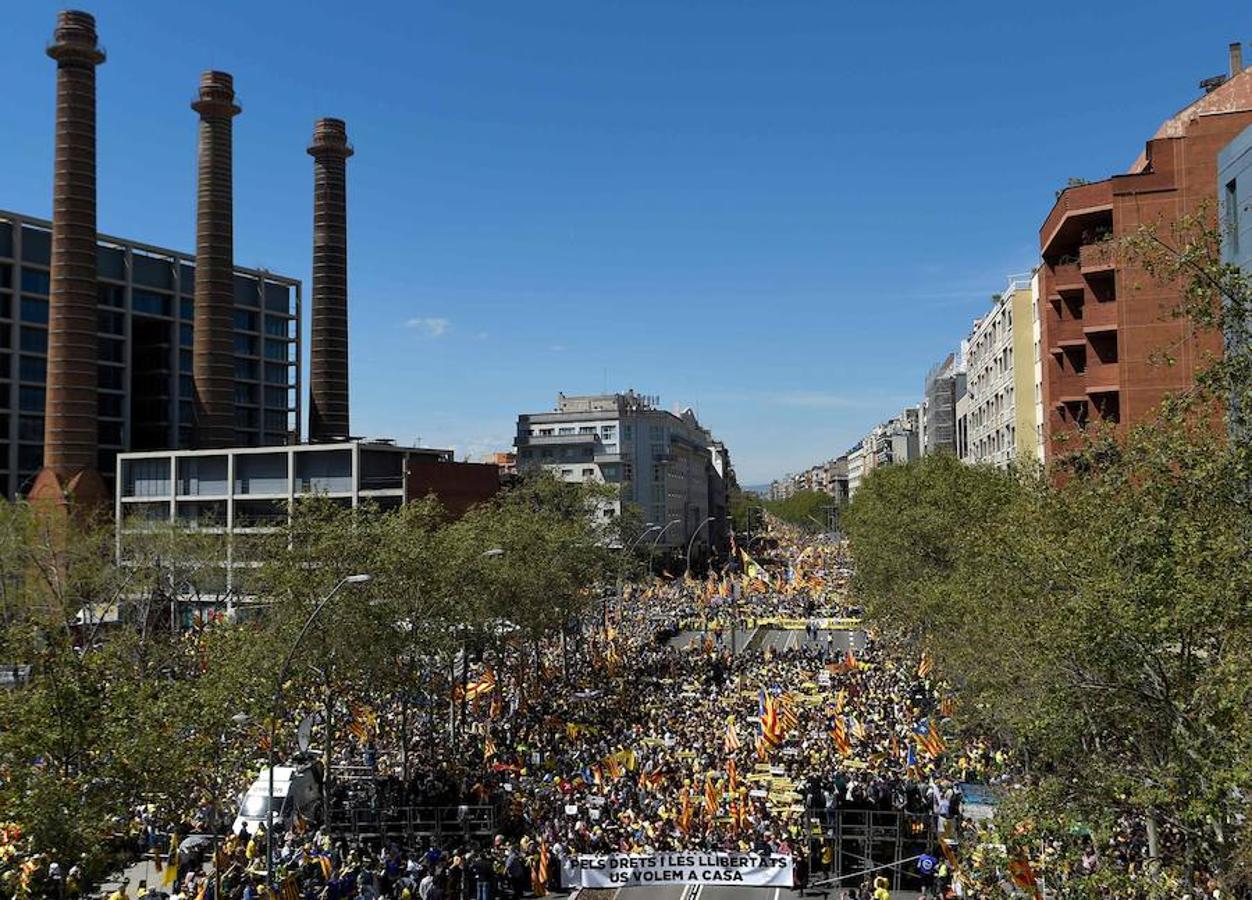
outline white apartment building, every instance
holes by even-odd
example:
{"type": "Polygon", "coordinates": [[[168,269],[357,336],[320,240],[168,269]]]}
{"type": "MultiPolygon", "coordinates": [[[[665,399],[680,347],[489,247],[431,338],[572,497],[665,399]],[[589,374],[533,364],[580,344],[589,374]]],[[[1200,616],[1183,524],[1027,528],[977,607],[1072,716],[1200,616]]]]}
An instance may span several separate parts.
{"type": "Polygon", "coordinates": [[[866,453],[863,441],[859,443],[849,450],[847,454],[847,489],[849,499],[855,495],[866,472],[866,453]]]}
{"type": "Polygon", "coordinates": [[[971,463],[987,463],[1003,468],[1023,457],[1034,457],[1038,445],[1035,395],[1036,387],[1037,326],[1032,299],[1032,275],[1011,276],[1007,289],[996,299],[992,309],[977,321],[967,340],[968,345],[966,395],[959,406],[962,459],[971,463]]]}
{"type": "Polygon", "coordinates": [[[620,514],[624,502],[639,506],[645,521],[666,527],[656,546],[684,550],[694,536],[694,547],[708,549],[711,534],[725,533],[725,522],[704,523],[710,517],[726,516],[728,480],[718,468],[729,471],[729,453],[699,422],[691,409],[676,413],[657,408],[658,399],[631,392],[577,396],[558,395],[554,411],[518,415],[516,443],[518,471],[542,466],[567,481],[584,481],[620,485],[618,499],[606,505],[602,512],[607,516],[620,514]]]}
{"type": "Polygon", "coordinates": [[[1031,278],[1031,295],[1032,317],[1034,408],[1035,454],[1038,463],[1043,464],[1045,446],[1043,434],[1044,411],[1043,390],[1043,368],[1041,350],[1042,344],[1040,315],[1041,311],[1040,280],[1038,269],[1031,278]]]}

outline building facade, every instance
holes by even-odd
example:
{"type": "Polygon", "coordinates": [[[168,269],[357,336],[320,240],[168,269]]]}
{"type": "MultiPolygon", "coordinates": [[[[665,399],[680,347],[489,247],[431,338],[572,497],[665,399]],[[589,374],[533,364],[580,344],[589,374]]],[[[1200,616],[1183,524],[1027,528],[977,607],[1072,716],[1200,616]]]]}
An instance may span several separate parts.
{"type": "Polygon", "coordinates": [[[1219,218],[1221,227],[1223,261],[1239,266],[1247,273],[1252,274],[1252,125],[1241,132],[1218,153],[1218,192],[1219,218]]]}
{"type": "MultiPolygon", "coordinates": [[[[1218,154],[1219,219],[1221,224],[1223,261],[1240,267],[1246,276],[1252,278],[1252,126],[1244,130],[1218,154]]],[[[1252,348],[1245,343],[1240,346],[1234,344],[1243,340],[1237,335],[1227,334],[1226,351],[1247,356],[1252,353],[1252,348]]],[[[1232,396],[1232,423],[1236,415],[1247,411],[1240,409],[1240,398],[1232,396]]]]}
{"type": "Polygon", "coordinates": [[[1092,423],[1108,423],[1121,429],[1147,420],[1165,395],[1189,388],[1208,355],[1222,352],[1221,335],[1195,331],[1189,322],[1171,316],[1180,299],[1177,285],[1162,284],[1114,249],[1116,240],[1136,234],[1145,225],[1165,235],[1180,217],[1194,213],[1217,196],[1217,153],[1252,123],[1252,70],[1244,68],[1238,46],[1232,44],[1230,75],[1205,81],[1206,94],[1163,123],[1129,171],[1094,183],[1073,184],[1061,192],[1041,228],[1041,340],[1045,457],[1064,452],[1056,438],[1092,423]],[[1167,352],[1174,362],[1164,366],[1158,357],[1167,352]]]}
{"type": "Polygon", "coordinates": [[[923,455],[944,451],[955,454],[957,445],[956,402],[965,391],[966,379],[965,363],[962,352],[959,358],[957,354],[950,354],[928,372],[924,383],[923,398],[920,409],[921,451],[923,455]]]}
{"type": "Polygon", "coordinates": [[[339,506],[356,507],[369,502],[383,511],[434,494],[454,516],[494,494],[499,486],[499,470],[492,464],[455,463],[451,451],[397,446],[389,442],[353,441],[333,443],[195,450],[168,450],[119,454],[116,461],[115,519],[119,532],[155,521],[170,522],[229,536],[220,589],[226,594],[247,595],[247,572],[256,566],[257,558],[250,548],[260,536],[288,522],[293,501],[313,495],[325,496],[339,506]]]}
{"type": "MultiPolygon", "coordinates": [[[[195,414],[192,369],[194,259],[191,255],[101,234],[98,238],[98,408],[99,470],[109,484],[120,451],[193,447],[195,414]]],[[[0,484],[7,499],[25,493],[42,463],[46,385],[49,304],[50,222],[0,210],[0,484]]],[[[245,446],[282,445],[298,439],[300,430],[301,282],[261,270],[234,268],[234,342],[235,442],[245,446]]]]}
{"type": "Polygon", "coordinates": [[[1035,408],[1034,315],[1030,274],[1010,277],[1007,289],[998,295],[991,310],[977,321],[967,340],[968,350],[966,395],[960,409],[963,417],[961,440],[962,459],[971,463],[988,463],[1002,468],[1021,458],[1034,458],[1036,445],[1035,408]]]}
{"type": "Polygon", "coordinates": [[[847,452],[847,481],[848,499],[854,497],[866,473],[866,453],[864,443],[859,442],[847,452]]]}
{"type": "Polygon", "coordinates": [[[605,516],[619,515],[624,504],[635,504],[646,521],[666,527],[656,546],[668,549],[685,549],[694,537],[694,546],[707,553],[711,534],[729,534],[725,522],[706,523],[716,508],[725,509],[726,498],[710,498],[710,469],[715,469],[714,457],[721,455],[728,471],[729,454],[698,421],[690,409],[675,413],[658,408],[657,399],[631,392],[578,396],[559,395],[553,411],[518,415],[516,443],[519,472],[542,466],[564,480],[616,485],[619,497],[603,509],[605,516]]]}

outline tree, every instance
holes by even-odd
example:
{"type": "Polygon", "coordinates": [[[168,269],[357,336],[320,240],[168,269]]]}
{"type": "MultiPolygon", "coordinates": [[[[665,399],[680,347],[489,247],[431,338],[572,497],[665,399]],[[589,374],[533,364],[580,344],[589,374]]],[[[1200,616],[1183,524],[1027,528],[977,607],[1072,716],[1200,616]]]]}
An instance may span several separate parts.
{"type": "MultiPolygon", "coordinates": [[[[1055,882],[1078,845],[1065,837],[1075,828],[1091,829],[1098,837],[1143,828],[1151,863],[1133,888],[1157,896],[1176,896],[1190,889],[1196,871],[1216,872],[1232,890],[1248,887],[1252,836],[1245,822],[1252,753],[1252,514],[1247,433],[1249,295],[1247,277],[1218,261],[1214,234],[1189,221],[1175,243],[1147,230],[1123,247],[1155,277],[1176,280],[1184,298],[1178,314],[1194,317],[1197,327],[1220,327],[1241,345],[1210,365],[1194,389],[1165,403],[1155,422],[1120,432],[1093,430],[1084,434],[1056,472],[999,471],[933,458],[873,472],[858,491],[847,519],[857,571],[855,583],[873,623],[932,653],[938,671],[961,687],[964,726],[994,735],[1017,753],[1023,788],[1012,793],[997,818],[1008,844],[1046,841],[1056,849],[1045,867],[1055,882]],[[1235,441],[1213,423],[1225,409],[1235,441]]],[[[1131,873],[1106,870],[1087,887],[1129,892],[1131,873]]]]}

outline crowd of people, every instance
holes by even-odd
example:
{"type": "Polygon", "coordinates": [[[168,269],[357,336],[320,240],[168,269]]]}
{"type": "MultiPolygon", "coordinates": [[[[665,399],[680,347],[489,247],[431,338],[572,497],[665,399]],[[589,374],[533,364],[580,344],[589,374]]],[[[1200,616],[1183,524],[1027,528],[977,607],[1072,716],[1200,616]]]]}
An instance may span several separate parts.
{"type": "MultiPolygon", "coordinates": [[[[860,628],[845,593],[850,569],[839,548],[783,531],[737,557],[734,570],[703,579],[661,578],[634,585],[571,639],[543,648],[503,639],[472,666],[463,719],[449,735],[447,706],[377,697],[358,686],[344,686],[327,822],[288,822],[274,836],[274,885],[268,886],[267,837],[262,828],[228,835],[213,853],[186,853],[182,839],[212,819],[203,803],[164,829],[139,807],[127,827],[132,848],[163,863],[156,882],[123,886],[111,900],[163,894],[175,900],[318,900],[500,900],[559,890],[565,861],[580,854],[649,853],[671,850],[714,850],[786,855],[793,858],[797,881],[832,897],[879,898],[891,872],[875,871],[845,880],[836,837],[844,813],[890,813],[914,835],[920,852],[906,874],[932,895],[975,896],[943,837],[978,845],[984,838],[966,817],[962,783],[1001,780],[1010,765],[1003,749],[967,735],[959,739],[950,724],[957,700],[932,675],[928,657],[904,656],[860,628]],[[491,831],[364,838],[335,825],[344,809],[363,804],[371,808],[427,806],[492,809],[491,831]]],[[[0,825],[0,877],[5,897],[75,897],[81,889],[75,868],[23,854],[19,828],[0,825]]],[[[1085,848],[1082,865],[1092,871],[1123,856],[1132,867],[1142,851],[1132,835],[1119,846],[1085,848]]],[[[1030,884],[1006,873],[1007,883],[1030,884]]]]}
{"type": "MultiPolygon", "coordinates": [[[[937,834],[960,815],[959,781],[988,776],[996,755],[978,741],[949,751],[942,732],[951,701],[928,676],[925,661],[894,659],[878,641],[857,629],[844,596],[848,567],[836,548],[794,540],[765,545],[758,560],[744,554],[738,573],[702,581],[662,578],[630,590],[573,644],[544,654],[536,680],[527,647],[505,644],[485,656],[470,678],[471,685],[491,684],[468,704],[468,720],[458,742],[421,747],[420,764],[401,774],[395,707],[375,703],[370,733],[343,743],[342,764],[368,767],[375,775],[370,791],[444,803],[485,804],[499,809],[499,835],[483,840],[460,838],[446,846],[385,847],[383,857],[336,844],[327,834],[281,836],[278,869],[296,876],[303,896],[322,896],[328,883],[350,871],[356,888],[398,897],[404,881],[388,874],[398,863],[418,865],[413,876],[433,875],[441,892],[485,899],[479,892],[490,867],[488,897],[557,888],[563,859],[579,854],[636,853],[684,849],[755,851],[793,856],[801,880],[829,878],[834,867],[833,825],[841,810],[890,811],[916,817],[928,834],[937,834]],[[330,865],[307,863],[321,847],[330,865]],[[783,642],[766,640],[780,631],[790,636],[783,642]]],[[[254,836],[236,848],[240,869],[247,873],[254,836]]]]}

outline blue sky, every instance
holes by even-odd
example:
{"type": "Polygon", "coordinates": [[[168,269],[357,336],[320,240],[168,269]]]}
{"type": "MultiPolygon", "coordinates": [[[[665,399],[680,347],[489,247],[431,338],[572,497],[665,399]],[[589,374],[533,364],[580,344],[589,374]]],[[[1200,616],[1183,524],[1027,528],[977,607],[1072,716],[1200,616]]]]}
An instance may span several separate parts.
{"type": "MultiPolygon", "coordinates": [[[[1232,3],[1190,5],[1186,17],[1165,2],[1053,4],[735,0],[480,0],[476,2],[159,2],[155,0],[88,0],[110,59],[99,71],[99,222],[103,232],[193,250],[196,115],[187,107],[203,68],[232,71],[244,112],[235,122],[236,262],[309,279],[312,165],[304,150],[317,116],[344,117],[358,154],[349,162],[353,431],[478,453],[510,446],[517,412],[549,409],[556,394],[631,388],[692,408],[728,444],[743,483],[758,483],[841,452],[871,426],[919,397],[925,370],[954,346],[1008,274],[1028,269],[1036,257],[1038,227],[1068,176],[1099,178],[1128,166],[1159,122],[1195,97],[1199,79],[1226,71],[1226,43],[1250,35],[1252,17],[1232,3]]],[[[0,206],[45,217],[50,211],[54,65],[42,54],[62,2],[10,0],[0,32],[0,80],[8,100],[0,147],[0,206]]]]}

